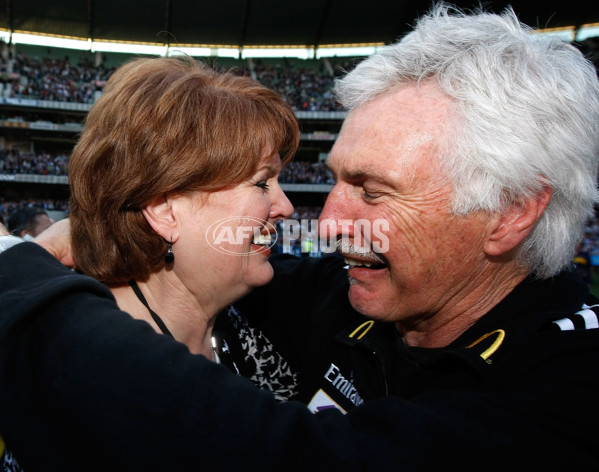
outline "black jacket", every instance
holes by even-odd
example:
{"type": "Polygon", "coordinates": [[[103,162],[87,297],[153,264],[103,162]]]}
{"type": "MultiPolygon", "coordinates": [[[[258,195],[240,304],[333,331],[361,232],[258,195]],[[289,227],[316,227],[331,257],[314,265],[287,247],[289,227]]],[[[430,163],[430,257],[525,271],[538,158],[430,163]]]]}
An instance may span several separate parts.
{"type": "MultiPolygon", "coordinates": [[[[393,371],[385,370],[389,396],[372,400],[343,414],[333,408],[314,415],[301,402],[277,402],[272,395],[200,356],[190,355],[185,346],[154,332],[147,323],[135,320],[118,309],[110,292],[100,283],[66,269],[35,244],[23,243],[0,254],[0,432],[26,472],[42,470],[80,471],[107,470],[330,470],[441,470],[455,467],[464,470],[520,470],[529,466],[541,470],[595,470],[599,459],[598,413],[594,406],[599,389],[599,329],[559,330],[552,320],[571,319],[576,328],[587,289],[567,274],[546,282],[527,281],[447,350],[427,351],[400,350],[395,359],[389,354],[393,371]],[[477,343],[480,333],[486,333],[503,328],[506,337],[485,361],[480,355],[497,340],[497,333],[477,343]]],[[[316,325],[320,334],[291,340],[287,350],[300,346],[304,352],[324,352],[322,366],[334,359],[312,341],[325,342],[335,321],[309,320],[299,334],[305,335],[316,325]]],[[[333,289],[322,279],[316,292],[307,291],[293,301],[310,306],[309,298],[334,299],[333,289]]],[[[280,301],[276,304],[279,318],[298,314],[280,301]]],[[[300,353],[292,362],[305,374],[307,365],[299,364],[315,355],[300,353]]],[[[586,327],[594,326],[591,314],[584,312],[586,327]]],[[[331,263],[324,259],[311,267],[331,263]]],[[[330,351],[332,357],[338,352],[336,345],[330,351]]]]}
{"type": "MultiPolygon", "coordinates": [[[[301,392],[296,398],[309,403],[315,394],[329,396],[332,404],[346,411],[367,400],[390,396],[411,399],[434,391],[491,392],[516,390],[533,380],[532,375],[539,371],[539,382],[551,382],[551,376],[543,378],[552,360],[570,358],[577,352],[586,354],[580,360],[593,360],[599,337],[598,322],[599,302],[574,272],[565,272],[550,280],[526,279],[500,303],[448,347],[439,349],[406,348],[393,324],[372,321],[353,310],[347,296],[349,286],[344,261],[336,256],[319,259],[301,259],[288,255],[278,255],[270,258],[276,274],[271,283],[258,289],[236,305],[274,344],[299,374],[301,392]]],[[[599,384],[587,383],[589,394],[599,384]]]]}
{"type": "MultiPolygon", "coordinates": [[[[286,360],[297,375],[299,383],[299,392],[294,398],[308,404],[313,412],[333,407],[345,412],[371,399],[383,397],[389,394],[387,383],[388,376],[392,374],[397,356],[398,333],[392,323],[376,323],[355,311],[350,305],[347,295],[349,285],[343,259],[337,256],[329,256],[322,259],[298,258],[288,255],[277,255],[270,258],[276,274],[273,281],[266,286],[254,290],[252,294],[235,304],[235,308],[247,316],[249,322],[267,337],[286,360]]],[[[238,359],[244,353],[238,352],[234,353],[238,359]]]]}

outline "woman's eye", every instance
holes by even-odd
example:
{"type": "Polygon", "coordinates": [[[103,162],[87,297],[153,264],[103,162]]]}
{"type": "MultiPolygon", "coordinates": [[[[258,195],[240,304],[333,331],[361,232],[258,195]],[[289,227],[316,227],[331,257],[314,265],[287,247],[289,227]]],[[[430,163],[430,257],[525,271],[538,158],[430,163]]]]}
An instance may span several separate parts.
{"type": "Polygon", "coordinates": [[[269,185],[268,185],[267,181],[263,180],[265,181],[261,181],[257,183],[256,182],[256,187],[257,186],[265,190],[267,190],[269,189],[269,185]]]}

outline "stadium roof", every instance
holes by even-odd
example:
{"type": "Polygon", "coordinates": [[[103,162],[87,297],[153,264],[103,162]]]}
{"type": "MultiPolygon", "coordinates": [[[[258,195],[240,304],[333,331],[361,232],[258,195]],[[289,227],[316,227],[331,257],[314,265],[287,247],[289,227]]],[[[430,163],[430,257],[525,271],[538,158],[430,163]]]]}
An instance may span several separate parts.
{"type": "MultiPolygon", "coordinates": [[[[391,43],[409,29],[415,18],[427,11],[431,4],[430,0],[88,0],[0,0],[0,28],[12,31],[23,31],[101,40],[126,41],[155,43],[247,46],[256,45],[279,45],[316,46],[355,43],[391,43]]],[[[587,0],[515,0],[507,2],[493,0],[480,2],[490,11],[498,12],[511,4],[522,21],[536,28],[557,28],[599,22],[599,8],[588,7],[587,0]]],[[[477,7],[478,1],[456,1],[452,3],[465,8],[477,7]]]]}

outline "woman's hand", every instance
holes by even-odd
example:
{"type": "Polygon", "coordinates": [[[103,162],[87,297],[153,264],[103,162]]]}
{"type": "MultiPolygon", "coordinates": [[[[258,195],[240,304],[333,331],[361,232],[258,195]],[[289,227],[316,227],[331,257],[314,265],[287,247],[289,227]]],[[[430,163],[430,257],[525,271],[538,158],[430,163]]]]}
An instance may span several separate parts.
{"type": "Polygon", "coordinates": [[[54,223],[35,238],[33,241],[41,246],[53,255],[64,265],[70,267],[74,267],[74,262],[71,249],[70,226],[69,218],[65,218],[54,223]]]}

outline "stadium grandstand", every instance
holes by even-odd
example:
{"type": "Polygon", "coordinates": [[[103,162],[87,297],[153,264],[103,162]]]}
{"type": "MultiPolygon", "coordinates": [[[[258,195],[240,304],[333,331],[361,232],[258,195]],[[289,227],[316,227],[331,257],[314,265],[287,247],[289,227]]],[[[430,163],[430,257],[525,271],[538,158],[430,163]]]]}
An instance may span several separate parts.
{"type": "MultiPolygon", "coordinates": [[[[0,0],[0,215],[6,220],[11,212],[23,205],[43,206],[55,219],[68,215],[68,160],[87,111],[101,94],[106,80],[118,65],[135,56],[188,54],[218,69],[233,69],[236,73],[248,75],[280,93],[294,108],[302,129],[300,148],[294,160],[280,175],[284,188],[297,208],[297,217],[316,217],[332,184],[332,178],[323,164],[334,142],[345,114],[336,104],[331,89],[335,79],[378,48],[393,41],[409,30],[414,19],[429,8],[431,1],[373,0],[291,0],[284,2],[269,0],[233,0],[185,2],[180,0],[151,0],[122,2],[91,0],[0,0]]],[[[559,35],[579,47],[595,64],[599,64],[599,10],[581,2],[515,0],[511,2],[490,1],[482,2],[486,9],[498,12],[511,5],[522,21],[536,28],[538,33],[559,35]]],[[[476,8],[479,3],[473,0],[452,2],[463,8],[476,8]]]]}

